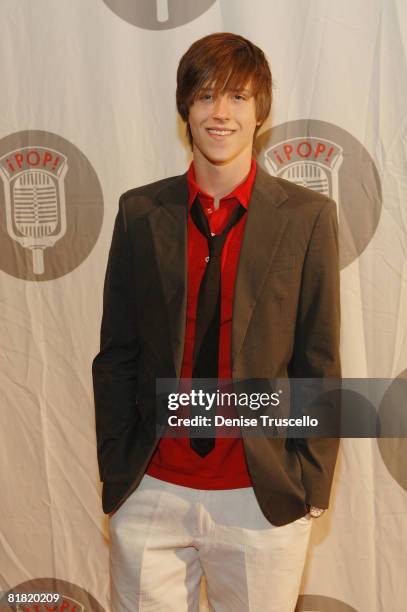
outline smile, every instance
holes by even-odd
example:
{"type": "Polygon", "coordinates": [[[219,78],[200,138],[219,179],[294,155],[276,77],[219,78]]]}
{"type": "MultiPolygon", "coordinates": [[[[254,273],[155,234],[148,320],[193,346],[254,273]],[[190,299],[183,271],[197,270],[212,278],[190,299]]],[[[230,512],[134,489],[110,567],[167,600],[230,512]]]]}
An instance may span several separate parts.
{"type": "Polygon", "coordinates": [[[233,130],[215,129],[207,128],[207,130],[210,135],[219,136],[228,136],[235,132],[233,130]]]}

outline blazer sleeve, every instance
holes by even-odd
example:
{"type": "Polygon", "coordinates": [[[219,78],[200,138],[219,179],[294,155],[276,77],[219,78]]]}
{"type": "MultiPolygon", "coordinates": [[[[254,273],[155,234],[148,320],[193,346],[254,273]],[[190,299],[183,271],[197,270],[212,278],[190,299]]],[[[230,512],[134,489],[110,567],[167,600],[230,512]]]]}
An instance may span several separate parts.
{"type": "MultiPolygon", "coordinates": [[[[303,270],[299,307],[296,325],[294,353],[289,367],[290,377],[322,379],[333,378],[332,384],[337,388],[341,378],[340,351],[340,289],[338,227],[336,205],[333,200],[327,200],[323,206],[315,223],[307,248],[303,270]]],[[[302,470],[302,479],[306,494],[306,503],[321,508],[328,508],[330,492],[339,445],[339,438],[298,438],[294,440],[294,447],[300,461],[302,470]]],[[[330,403],[322,407],[331,411],[329,418],[338,423],[340,406],[339,394],[334,394],[330,403]]]]}
{"type": "Polygon", "coordinates": [[[100,350],[93,361],[92,368],[96,421],[97,452],[100,477],[102,481],[108,478],[121,477],[112,473],[114,466],[121,464],[116,459],[124,440],[129,436],[136,423],[137,385],[137,369],[139,354],[139,335],[137,330],[136,309],[136,291],[134,267],[132,261],[129,237],[125,214],[125,193],[120,198],[108,260],[103,293],[103,311],[100,338],[100,350]]]}

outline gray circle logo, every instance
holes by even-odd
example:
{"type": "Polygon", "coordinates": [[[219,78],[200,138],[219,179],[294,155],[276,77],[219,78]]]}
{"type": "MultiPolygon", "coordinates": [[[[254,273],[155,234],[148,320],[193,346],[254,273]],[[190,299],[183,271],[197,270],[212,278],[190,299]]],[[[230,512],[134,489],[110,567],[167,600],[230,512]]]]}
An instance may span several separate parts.
{"type": "Polygon", "coordinates": [[[6,592],[0,600],[0,612],[44,612],[52,610],[56,611],[95,612],[105,612],[105,610],[95,598],[86,590],[70,582],[54,578],[37,578],[19,584],[6,592]],[[58,602],[52,601],[52,595],[59,595],[58,602]]]}
{"type": "Polygon", "coordinates": [[[338,206],[338,211],[341,270],[361,255],[372,238],[379,222],[382,203],[381,184],[374,161],[361,143],[347,131],[333,124],[317,120],[310,119],[293,121],[276,126],[257,137],[255,144],[259,164],[272,175],[283,178],[317,191],[335,200],[338,206]]]}
{"type": "Polygon", "coordinates": [[[355,608],[335,598],[319,595],[311,595],[308,594],[304,595],[300,595],[294,612],[358,612],[355,608]]]}
{"type": "Polygon", "coordinates": [[[382,437],[377,440],[379,451],[382,459],[388,471],[394,480],[407,492],[407,472],[405,468],[406,464],[407,450],[407,438],[403,437],[385,437],[387,430],[394,432],[398,423],[401,431],[406,431],[407,427],[406,400],[406,389],[407,369],[405,369],[391,383],[383,397],[379,410],[379,416],[381,432],[382,437]]]}
{"type": "Polygon", "coordinates": [[[97,175],[84,154],[74,145],[58,135],[42,131],[25,131],[12,134],[0,140],[0,201],[0,269],[15,277],[26,280],[46,281],[60,277],[70,272],[83,262],[94,247],[100,232],[103,220],[103,194],[97,175]]]}
{"type": "Polygon", "coordinates": [[[162,30],[171,29],[183,25],[196,19],[209,9],[215,2],[215,0],[108,0],[103,0],[108,7],[119,17],[131,24],[145,29],[156,30],[162,30]]]}

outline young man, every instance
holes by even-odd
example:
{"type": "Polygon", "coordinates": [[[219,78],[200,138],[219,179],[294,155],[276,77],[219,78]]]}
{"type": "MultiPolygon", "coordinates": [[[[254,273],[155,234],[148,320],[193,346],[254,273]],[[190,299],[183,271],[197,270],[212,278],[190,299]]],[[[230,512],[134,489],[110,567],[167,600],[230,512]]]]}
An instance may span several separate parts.
{"type": "Polygon", "coordinates": [[[214,611],[294,612],[313,518],[327,508],[338,447],[338,439],[228,438],[156,438],[155,382],[157,378],[268,379],[294,377],[339,377],[339,284],[336,203],[322,195],[266,173],[252,159],[253,136],[269,114],[271,102],[271,74],[263,52],[244,37],[228,33],[216,33],[195,42],[180,61],[177,77],[177,105],[192,147],[193,160],[187,173],[131,190],[121,195],[106,274],[100,351],[93,363],[99,465],[103,489],[103,508],[110,516],[112,597],[113,612],[198,610],[200,577],[205,573],[209,603],[214,611]]]}

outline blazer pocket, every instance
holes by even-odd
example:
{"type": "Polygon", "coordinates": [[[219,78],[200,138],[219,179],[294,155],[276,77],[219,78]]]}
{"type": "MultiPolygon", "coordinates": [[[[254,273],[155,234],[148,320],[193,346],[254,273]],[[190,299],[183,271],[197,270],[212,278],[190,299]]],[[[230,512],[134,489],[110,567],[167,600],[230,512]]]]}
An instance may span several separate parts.
{"type": "Polygon", "coordinates": [[[273,261],[269,270],[269,274],[273,274],[279,272],[281,272],[295,268],[297,264],[297,256],[294,254],[290,254],[283,258],[279,257],[273,261]]]}

